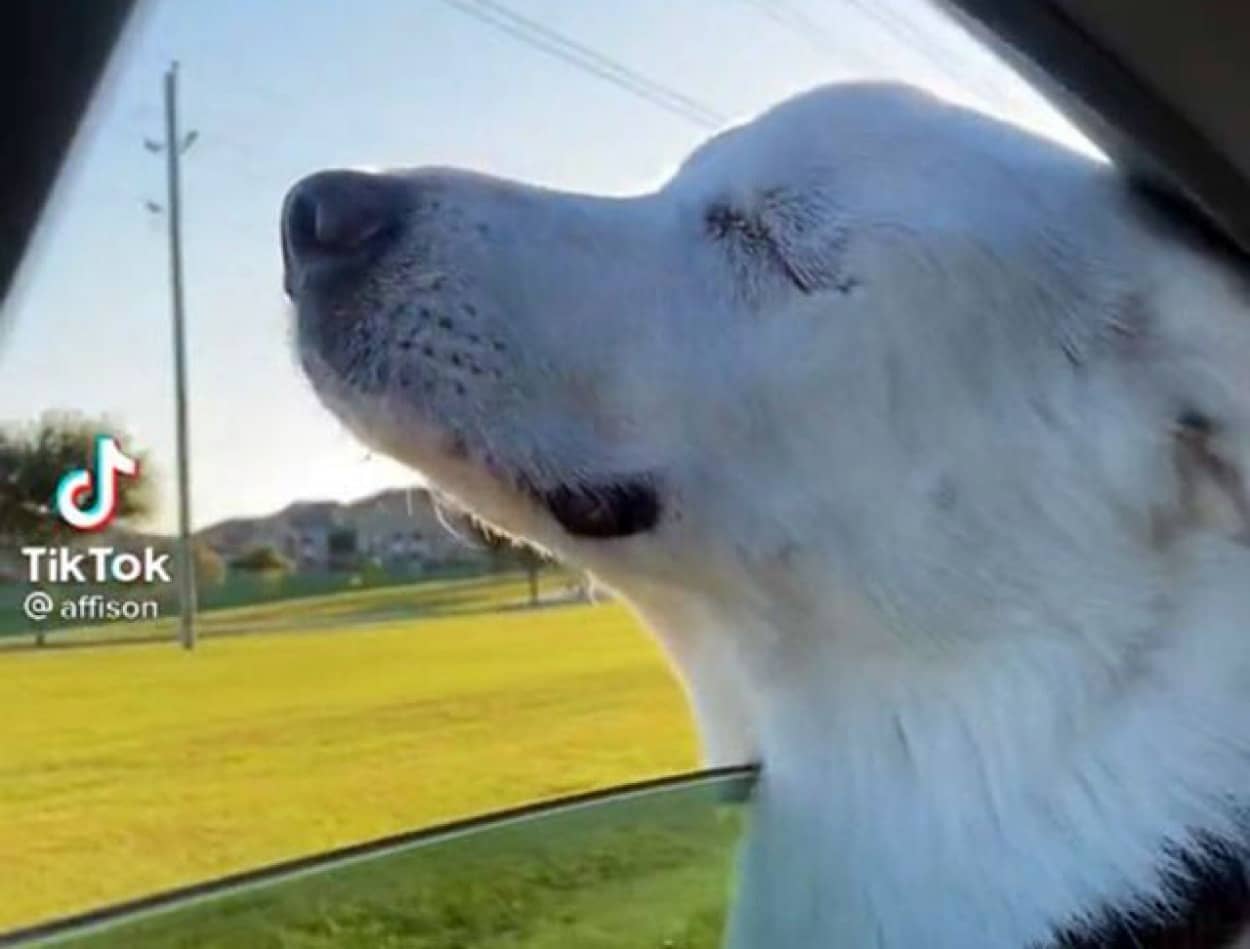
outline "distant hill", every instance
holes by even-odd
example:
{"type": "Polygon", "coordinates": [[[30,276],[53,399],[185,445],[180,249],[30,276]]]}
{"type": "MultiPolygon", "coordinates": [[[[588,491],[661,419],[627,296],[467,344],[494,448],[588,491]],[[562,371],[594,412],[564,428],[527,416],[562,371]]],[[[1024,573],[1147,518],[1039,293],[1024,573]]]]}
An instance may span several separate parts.
{"type": "MultiPolygon", "coordinates": [[[[408,569],[452,565],[488,565],[491,553],[467,544],[442,526],[427,489],[415,486],[410,489],[391,489],[348,504],[334,501],[299,501],[267,516],[227,519],[195,532],[195,540],[212,548],[227,562],[259,547],[274,547],[295,565],[298,571],[320,571],[339,568],[352,568],[367,563],[408,569]]],[[[136,550],[146,547],[170,549],[175,538],[167,534],[145,532],[118,525],[99,533],[81,535],[67,542],[75,545],[110,546],[123,550],[136,550]]],[[[0,550],[0,582],[23,581],[27,567],[17,551],[0,550]]]]}
{"type": "Polygon", "coordinates": [[[337,557],[350,556],[382,563],[407,563],[438,564],[486,561],[487,553],[469,546],[446,530],[440,523],[428,491],[421,487],[388,490],[348,504],[332,501],[298,501],[266,517],[228,519],[198,531],[195,537],[229,560],[259,546],[273,546],[296,564],[299,569],[324,569],[333,566],[337,557]]]}

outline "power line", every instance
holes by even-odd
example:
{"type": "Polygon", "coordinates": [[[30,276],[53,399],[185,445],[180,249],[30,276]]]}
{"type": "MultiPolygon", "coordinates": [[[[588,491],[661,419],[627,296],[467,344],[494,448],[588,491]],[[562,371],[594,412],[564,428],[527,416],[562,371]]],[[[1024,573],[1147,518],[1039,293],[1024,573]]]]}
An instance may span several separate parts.
{"type": "Polygon", "coordinates": [[[957,72],[953,71],[950,64],[937,56],[930,47],[926,37],[916,29],[914,25],[905,19],[900,19],[862,0],[842,0],[843,4],[859,12],[862,17],[873,22],[893,38],[902,48],[911,50],[929,62],[931,66],[957,86],[976,86],[957,72]]]}
{"type": "MultiPolygon", "coordinates": [[[[901,47],[919,55],[935,70],[956,86],[970,91],[1003,93],[996,81],[980,73],[974,74],[963,68],[955,70],[951,61],[942,58],[931,48],[930,39],[919,26],[894,11],[876,6],[866,0],[841,0],[843,5],[851,8],[865,21],[873,23],[901,47]]],[[[841,58],[846,57],[846,50],[837,47],[838,36],[803,10],[794,0],[740,0],[743,4],[752,8],[759,15],[792,32],[805,38],[814,46],[841,58]]],[[[880,66],[879,56],[868,56],[880,66]]]]}
{"type": "Polygon", "coordinates": [[[940,74],[957,87],[979,94],[1015,98],[1012,94],[1003,90],[999,78],[987,74],[982,70],[969,70],[967,61],[942,56],[933,48],[932,39],[923,29],[888,5],[875,5],[867,0],[842,0],[843,4],[855,9],[864,17],[873,21],[895,39],[900,45],[921,55],[940,74]]]}
{"type": "Polygon", "coordinates": [[[840,56],[845,55],[845,50],[841,45],[836,34],[822,25],[800,10],[774,0],[740,0],[743,4],[752,8],[755,12],[796,35],[800,36],[820,50],[840,56]]]}
{"type": "Polygon", "coordinates": [[[704,128],[716,128],[725,124],[726,118],[714,109],[671,87],[653,80],[606,56],[492,0],[442,0],[448,5],[511,36],[521,42],[617,86],[635,96],[704,128]]]}

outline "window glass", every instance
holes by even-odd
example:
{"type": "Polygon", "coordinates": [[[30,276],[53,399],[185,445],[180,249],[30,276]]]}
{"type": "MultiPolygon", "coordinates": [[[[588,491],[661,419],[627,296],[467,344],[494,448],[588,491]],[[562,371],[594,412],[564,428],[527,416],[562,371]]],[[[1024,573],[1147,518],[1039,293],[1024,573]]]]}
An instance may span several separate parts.
{"type": "Polygon", "coordinates": [[[626,949],[644,945],[712,949],[720,944],[731,873],[732,849],[743,823],[740,805],[751,778],[736,774],[701,778],[431,834],[413,842],[400,843],[196,895],[188,895],[49,937],[43,945],[80,949],[149,949],[291,945],[310,947],[406,945],[448,949],[469,945],[476,947],[626,949]]]}
{"type": "MultiPolygon", "coordinates": [[[[943,17],[919,0],[589,4],[575,0],[298,0],[140,3],[109,67],[5,309],[0,359],[0,932],[471,815],[693,770],[704,760],[687,690],[631,605],[590,578],[586,564],[557,561],[444,512],[420,468],[365,445],[305,377],[285,285],[279,218],[291,185],[320,168],[454,167],[546,188],[612,198],[650,193],[708,137],[801,91],[842,78],[901,78],[1084,147],[1073,131],[1023,84],[943,17]]],[[[89,940],[110,945],[389,945],[414,927],[437,945],[616,945],[714,945],[737,818],[720,816],[714,782],[494,827],[258,888],[241,888],[103,927],[89,940]]],[[[583,437],[635,432],[671,415],[673,402],[651,405],[647,381],[615,380],[650,407],[630,424],[558,425],[545,415],[535,425],[582,459],[583,437]]],[[[529,349],[538,337],[519,330],[496,369],[543,363],[529,349]]],[[[578,409],[595,404],[596,372],[568,373],[578,409]]],[[[712,743],[717,764],[746,762],[750,746],[712,743]]],[[[743,230],[730,214],[711,214],[691,225],[743,230]]],[[[531,273],[519,265],[506,304],[524,297],[531,273]]],[[[614,289],[638,290],[645,315],[654,287],[639,278],[614,289]]],[[[447,357],[455,372],[485,374],[456,351],[447,357]]],[[[563,328],[546,336],[555,351],[578,335],[563,328]]],[[[633,457],[624,440],[606,453],[623,464],[633,457]]],[[[609,342],[649,339],[632,325],[609,342]]],[[[606,265],[581,290],[603,290],[606,265]]],[[[491,401],[480,418],[509,417],[491,401]]]]}

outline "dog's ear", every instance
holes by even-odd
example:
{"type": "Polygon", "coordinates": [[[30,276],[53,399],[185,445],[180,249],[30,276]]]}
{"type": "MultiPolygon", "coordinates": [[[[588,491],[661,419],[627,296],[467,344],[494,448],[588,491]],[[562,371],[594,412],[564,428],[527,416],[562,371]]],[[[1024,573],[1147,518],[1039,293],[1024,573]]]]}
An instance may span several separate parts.
{"type": "Polygon", "coordinates": [[[1225,427],[1203,413],[1186,410],[1177,420],[1172,435],[1173,453],[1178,482],[1178,514],[1176,526],[1219,532],[1250,545],[1250,494],[1248,490],[1245,452],[1225,427]]]}
{"type": "Polygon", "coordinates": [[[844,267],[849,230],[845,210],[839,206],[829,188],[813,188],[798,190],[775,189],[765,192],[760,196],[755,215],[778,262],[796,286],[806,293],[826,291],[851,292],[856,283],[844,267]]]}

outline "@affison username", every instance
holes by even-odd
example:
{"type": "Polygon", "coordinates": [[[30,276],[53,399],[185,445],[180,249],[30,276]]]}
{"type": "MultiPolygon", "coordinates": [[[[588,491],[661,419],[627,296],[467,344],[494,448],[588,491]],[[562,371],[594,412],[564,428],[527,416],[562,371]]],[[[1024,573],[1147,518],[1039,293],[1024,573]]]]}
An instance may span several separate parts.
{"type": "Polygon", "coordinates": [[[153,620],[159,618],[159,602],[154,599],[138,599],[114,597],[99,593],[85,593],[66,596],[59,599],[46,591],[35,590],[25,596],[22,606],[24,615],[33,622],[41,622],[52,619],[68,621],[96,621],[100,622],[153,620]]]}

